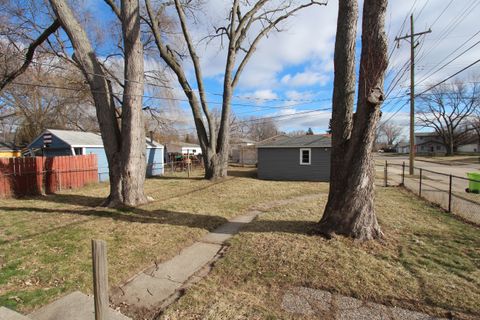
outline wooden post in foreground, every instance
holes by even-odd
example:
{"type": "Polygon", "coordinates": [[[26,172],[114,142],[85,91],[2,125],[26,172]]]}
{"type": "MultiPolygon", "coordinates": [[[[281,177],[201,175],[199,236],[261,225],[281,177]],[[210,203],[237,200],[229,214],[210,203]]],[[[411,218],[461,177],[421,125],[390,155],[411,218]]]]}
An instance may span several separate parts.
{"type": "Polygon", "coordinates": [[[94,291],[95,320],[107,320],[108,314],[109,301],[108,294],[108,281],[107,258],[107,249],[106,242],[102,240],[92,240],[92,255],[93,269],[94,291]]]}
{"type": "Polygon", "coordinates": [[[388,164],[386,159],[384,167],[384,187],[387,187],[388,185],[388,173],[387,169],[388,170],[387,168],[388,164]]]}

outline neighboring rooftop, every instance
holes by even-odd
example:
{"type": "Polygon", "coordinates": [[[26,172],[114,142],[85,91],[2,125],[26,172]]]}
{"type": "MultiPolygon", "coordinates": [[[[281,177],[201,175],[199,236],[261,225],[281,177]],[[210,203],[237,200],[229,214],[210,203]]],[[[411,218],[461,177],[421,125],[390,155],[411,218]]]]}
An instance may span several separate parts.
{"type": "Polygon", "coordinates": [[[283,136],[276,140],[271,140],[260,143],[258,145],[259,148],[264,148],[275,147],[279,148],[300,147],[331,147],[331,137],[327,135],[304,135],[302,136],[287,137],[283,136]]]}
{"type": "MultiPolygon", "coordinates": [[[[48,132],[54,135],[69,145],[75,147],[84,147],[88,146],[92,147],[94,146],[99,147],[103,147],[103,142],[100,134],[91,132],[87,132],[68,130],[50,129],[46,129],[38,138],[34,140],[34,142],[39,139],[42,139],[44,133],[48,132]]],[[[147,138],[146,140],[147,144],[147,147],[162,147],[162,145],[158,143],[147,138]]]]}
{"type": "Polygon", "coordinates": [[[0,150],[4,151],[7,150],[18,150],[21,149],[17,146],[13,144],[15,143],[9,142],[0,142],[0,150]]]}
{"type": "Polygon", "coordinates": [[[256,144],[257,142],[253,140],[246,138],[239,138],[233,137],[235,138],[231,138],[230,143],[231,145],[238,144],[256,144]]]}
{"type": "Polygon", "coordinates": [[[415,132],[415,136],[437,136],[439,135],[435,132],[415,132]]]}
{"type": "Polygon", "coordinates": [[[198,147],[198,148],[200,147],[199,144],[195,144],[184,142],[170,142],[166,144],[168,145],[172,145],[184,147],[198,147]]]}

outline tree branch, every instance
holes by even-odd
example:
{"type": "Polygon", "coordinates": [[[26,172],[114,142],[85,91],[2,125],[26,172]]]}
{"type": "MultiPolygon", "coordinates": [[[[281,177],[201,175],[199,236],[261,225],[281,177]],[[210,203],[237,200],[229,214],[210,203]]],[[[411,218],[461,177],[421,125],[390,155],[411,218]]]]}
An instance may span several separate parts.
{"type": "Polygon", "coordinates": [[[120,21],[122,21],[121,11],[120,10],[116,4],[115,4],[114,0],[104,0],[107,5],[109,5],[112,10],[120,21]]]}
{"type": "Polygon", "coordinates": [[[0,83],[0,93],[4,88],[4,87],[10,83],[16,78],[23,73],[24,73],[32,61],[36,48],[41,45],[44,41],[60,27],[60,23],[57,19],[46,29],[45,29],[41,35],[29,45],[25,56],[25,60],[22,66],[18,69],[12,72],[5,77],[0,83]]]}

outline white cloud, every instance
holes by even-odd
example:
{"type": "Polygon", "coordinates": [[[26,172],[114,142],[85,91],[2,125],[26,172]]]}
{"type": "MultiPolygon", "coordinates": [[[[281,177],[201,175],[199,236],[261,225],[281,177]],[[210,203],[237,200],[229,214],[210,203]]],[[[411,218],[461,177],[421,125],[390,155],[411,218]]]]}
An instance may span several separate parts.
{"type": "Polygon", "coordinates": [[[314,92],[310,91],[301,91],[293,90],[289,90],[285,92],[285,96],[289,99],[294,100],[310,100],[314,99],[316,95],[314,92]]]}
{"type": "Polygon", "coordinates": [[[241,98],[242,96],[246,98],[255,100],[256,99],[258,103],[262,103],[266,100],[278,99],[278,95],[270,89],[265,89],[261,90],[255,90],[257,91],[247,93],[243,95],[240,95],[241,98]]]}
{"type": "Polygon", "coordinates": [[[329,79],[330,78],[318,72],[306,71],[304,72],[295,73],[294,75],[288,74],[282,77],[281,83],[288,86],[297,87],[301,87],[326,84],[329,79]]]}
{"type": "Polygon", "coordinates": [[[328,127],[329,121],[331,117],[331,111],[315,111],[311,112],[307,110],[301,110],[289,109],[288,114],[292,115],[284,118],[279,118],[277,121],[281,131],[307,130],[308,128],[312,128],[316,134],[325,133],[328,127]],[[304,112],[309,112],[307,113],[301,114],[304,112]]]}

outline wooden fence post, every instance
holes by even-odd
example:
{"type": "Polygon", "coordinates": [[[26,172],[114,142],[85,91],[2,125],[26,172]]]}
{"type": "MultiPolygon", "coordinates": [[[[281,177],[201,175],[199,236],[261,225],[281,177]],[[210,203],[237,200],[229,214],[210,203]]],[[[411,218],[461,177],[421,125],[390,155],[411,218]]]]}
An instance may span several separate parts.
{"type": "Polygon", "coordinates": [[[387,168],[388,164],[386,159],[384,167],[384,187],[387,187],[388,185],[388,174],[387,170],[388,170],[387,168]]]}
{"type": "Polygon", "coordinates": [[[95,320],[107,320],[108,314],[109,301],[108,294],[108,281],[107,258],[107,251],[106,242],[102,240],[92,240],[92,255],[93,269],[94,291],[95,320]]]}

